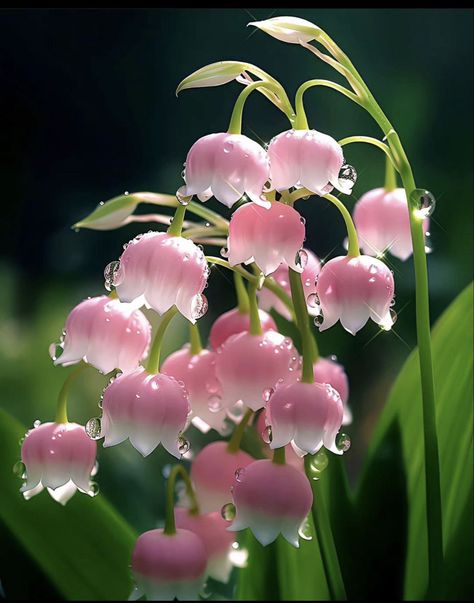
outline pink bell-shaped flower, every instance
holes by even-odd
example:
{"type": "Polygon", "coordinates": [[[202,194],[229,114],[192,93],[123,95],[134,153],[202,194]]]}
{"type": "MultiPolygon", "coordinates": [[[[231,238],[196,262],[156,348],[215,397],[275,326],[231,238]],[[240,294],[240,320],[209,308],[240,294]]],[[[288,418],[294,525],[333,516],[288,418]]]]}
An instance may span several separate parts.
{"type": "Polygon", "coordinates": [[[313,454],[319,450],[323,444],[328,449],[337,454],[342,454],[335,444],[336,436],[342,424],[343,416],[343,406],[339,393],[328,384],[308,383],[298,381],[286,386],[278,387],[271,396],[266,408],[266,421],[271,427],[272,436],[270,446],[273,449],[285,446],[289,443],[293,443],[298,449],[307,453],[313,454]]]}
{"type": "Polygon", "coordinates": [[[255,262],[265,275],[271,274],[284,262],[295,270],[301,272],[303,268],[299,253],[305,237],[305,229],[304,220],[294,208],[279,202],[272,202],[268,209],[247,203],[238,208],[232,215],[229,226],[228,247],[228,260],[231,266],[243,263],[247,264],[255,262]]]}
{"type": "MultiPolygon", "coordinates": [[[[401,187],[389,192],[382,188],[377,188],[366,193],[359,199],[354,208],[353,216],[359,239],[361,248],[366,255],[377,256],[381,255],[386,251],[402,260],[406,260],[413,252],[412,245],[408,205],[405,190],[401,187]]],[[[429,217],[422,221],[425,234],[429,227],[429,217]]]]}
{"type": "MultiPolygon", "coordinates": [[[[308,249],[304,248],[300,253],[304,259],[303,262],[304,268],[301,274],[301,278],[304,292],[307,303],[308,313],[312,316],[319,315],[320,309],[316,292],[316,283],[321,267],[321,263],[317,256],[308,249]]],[[[263,309],[269,311],[272,307],[280,314],[291,321],[291,315],[286,305],[271,291],[264,286],[258,293],[259,304],[263,309]]],[[[271,276],[285,291],[289,296],[291,293],[288,265],[283,262],[271,276]]]]}
{"type": "Polygon", "coordinates": [[[343,366],[333,357],[327,358],[320,358],[313,364],[314,378],[315,382],[324,384],[328,384],[336,390],[340,396],[344,407],[344,415],[342,424],[345,425],[352,423],[352,414],[347,404],[349,393],[349,384],[347,375],[343,366]]]}
{"type": "Polygon", "coordinates": [[[178,191],[180,196],[185,197],[195,195],[202,201],[206,201],[212,196],[229,208],[245,194],[257,204],[268,207],[269,203],[263,196],[264,187],[269,179],[270,170],[267,152],[258,144],[242,134],[217,133],[207,135],[197,140],[193,145],[187,155],[185,166],[184,177],[186,184],[178,191]]]}
{"type": "Polygon", "coordinates": [[[341,146],[330,136],[314,130],[296,130],[292,129],[279,134],[271,140],[268,150],[271,167],[271,175],[272,187],[279,192],[295,187],[299,188],[304,187],[318,195],[323,195],[330,192],[334,187],[345,194],[350,194],[356,177],[354,169],[350,166],[345,166],[343,170],[344,159],[341,146]]]}
{"type": "MultiPolygon", "coordinates": [[[[231,336],[249,330],[250,326],[250,314],[240,312],[238,308],[234,308],[224,313],[217,318],[211,328],[209,335],[209,341],[211,346],[216,350],[231,336]]],[[[259,310],[259,315],[261,327],[264,332],[270,330],[277,330],[276,324],[270,314],[263,310],[259,310]]]]}
{"type": "Polygon", "coordinates": [[[325,330],[331,327],[339,320],[344,328],[349,332],[354,335],[363,327],[370,318],[385,329],[389,330],[394,322],[391,316],[390,307],[394,298],[394,281],[392,273],[383,262],[373,257],[363,255],[355,257],[345,256],[336,257],[325,264],[321,270],[317,285],[317,293],[319,297],[323,318],[320,330],[325,330]]]}
{"type": "Polygon", "coordinates": [[[83,426],[75,423],[63,423],[47,422],[36,427],[28,432],[22,445],[21,457],[26,470],[26,483],[22,486],[21,491],[27,499],[47,488],[53,498],[64,505],[78,489],[82,492],[93,495],[90,477],[93,473],[96,460],[96,443],[88,437],[83,426]]]}
{"type": "Polygon", "coordinates": [[[206,434],[212,427],[221,433],[225,426],[225,410],[222,404],[221,393],[221,386],[215,375],[216,355],[214,351],[203,349],[197,354],[192,354],[189,345],[169,355],[164,362],[161,368],[161,372],[183,382],[188,393],[193,416],[192,424],[206,434]]]}
{"type": "Polygon", "coordinates": [[[102,405],[103,414],[101,424],[101,435],[105,436],[104,447],[112,446],[120,443],[128,438],[133,446],[144,456],[148,455],[161,443],[168,452],[177,458],[181,458],[183,445],[180,434],[185,429],[190,408],[188,397],[185,387],[173,377],[163,374],[151,374],[141,367],[132,372],[119,376],[104,390],[102,405]]]}
{"type": "Polygon", "coordinates": [[[204,583],[207,563],[207,556],[205,546],[201,539],[194,533],[186,529],[177,529],[174,534],[166,534],[162,529],[154,529],[141,534],[137,540],[132,555],[131,568],[133,576],[136,582],[136,587],[128,600],[136,600],[145,595],[148,600],[161,601],[171,601],[175,599],[189,601],[198,599],[204,583]]]}
{"type": "Polygon", "coordinates": [[[105,374],[117,368],[124,372],[130,371],[137,367],[140,361],[147,355],[151,336],[151,326],[141,311],[130,304],[122,303],[116,299],[111,299],[106,296],[100,296],[87,299],[76,306],[70,313],[66,321],[64,339],[60,345],[64,350],[58,357],[54,358],[54,364],[67,366],[83,360],[90,364],[105,374]]]}
{"type": "Polygon", "coordinates": [[[196,534],[201,540],[205,547],[208,560],[206,574],[212,578],[221,582],[227,583],[229,579],[232,568],[232,564],[230,556],[232,549],[232,545],[235,539],[233,535],[227,531],[228,524],[222,517],[220,513],[216,511],[204,514],[196,514],[190,513],[188,509],[175,507],[175,519],[177,528],[189,530],[196,534]]]}
{"type": "Polygon", "coordinates": [[[120,267],[116,270],[119,277],[117,281],[117,294],[122,301],[131,302],[153,308],[160,316],[175,304],[181,314],[193,323],[207,311],[207,300],[202,293],[206,285],[209,273],[209,269],[202,249],[194,244],[191,240],[161,232],[151,232],[135,238],[127,245],[120,259],[120,267]]]}
{"type": "MultiPolygon", "coordinates": [[[[268,426],[268,422],[266,418],[266,409],[263,409],[258,418],[257,423],[257,431],[261,436],[263,443],[262,449],[264,454],[267,458],[272,458],[273,453],[269,445],[271,441],[271,427],[268,426]]],[[[304,472],[304,460],[303,456],[299,456],[291,444],[285,445],[285,451],[286,463],[294,467],[299,470],[304,472]]]]}
{"type": "Polygon", "coordinates": [[[220,511],[225,504],[231,501],[231,488],[234,482],[235,473],[239,468],[244,468],[255,460],[250,455],[240,450],[233,452],[229,451],[227,442],[217,441],[203,447],[195,457],[191,465],[190,476],[194,484],[196,496],[201,513],[206,513],[214,511],[220,511]]]}
{"type": "Polygon", "coordinates": [[[286,540],[295,547],[299,546],[298,530],[311,508],[313,498],[311,488],[307,478],[302,472],[287,464],[277,464],[269,460],[258,460],[249,465],[235,477],[233,492],[233,498],[236,510],[236,518],[228,530],[235,531],[249,528],[260,543],[265,546],[274,541],[277,537],[281,533],[286,540]]]}
{"type": "Polygon", "coordinates": [[[270,330],[260,335],[253,335],[248,332],[243,332],[228,339],[222,347],[217,350],[216,374],[222,386],[222,397],[224,407],[229,408],[239,401],[255,411],[265,406],[268,394],[277,383],[281,383],[293,379],[294,372],[299,368],[300,357],[290,338],[286,337],[275,331],[270,330]]]}

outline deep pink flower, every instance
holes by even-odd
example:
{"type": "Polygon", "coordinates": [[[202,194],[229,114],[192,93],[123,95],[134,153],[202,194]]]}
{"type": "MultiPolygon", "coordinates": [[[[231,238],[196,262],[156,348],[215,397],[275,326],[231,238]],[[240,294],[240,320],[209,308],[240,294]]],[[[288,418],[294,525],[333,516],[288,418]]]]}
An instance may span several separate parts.
{"type": "Polygon", "coordinates": [[[279,133],[271,140],[268,150],[268,154],[270,159],[272,187],[279,192],[295,187],[304,187],[318,195],[323,195],[335,188],[346,194],[350,194],[354,181],[345,177],[340,173],[344,163],[342,148],[332,137],[314,130],[292,130],[279,133]]]}
{"type": "Polygon", "coordinates": [[[216,511],[204,514],[196,514],[190,513],[188,509],[175,507],[175,519],[177,528],[182,528],[194,532],[201,540],[205,547],[208,560],[206,574],[216,580],[227,583],[229,579],[232,566],[230,556],[234,540],[234,536],[227,531],[228,523],[222,518],[221,513],[216,511]]]}
{"type": "MultiPolygon", "coordinates": [[[[361,248],[366,255],[377,256],[387,251],[402,260],[406,260],[413,252],[410,228],[409,213],[405,190],[398,188],[389,192],[382,188],[377,188],[364,194],[355,205],[353,215],[355,224],[359,238],[361,248]]],[[[425,234],[429,227],[429,217],[422,221],[425,234]]]]}
{"type": "Polygon", "coordinates": [[[137,367],[140,360],[147,356],[151,335],[151,326],[141,311],[130,304],[122,303],[116,299],[111,299],[106,296],[100,296],[87,299],[76,306],[70,313],[66,321],[64,340],[61,345],[64,349],[63,353],[58,357],[54,359],[54,364],[67,366],[83,360],[90,364],[103,373],[107,373],[116,368],[124,372],[130,371],[137,367]]]}
{"type": "MultiPolygon", "coordinates": [[[[250,315],[246,313],[241,313],[237,307],[222,314],[216,319],[211,328],[209,336],[210,345],[216,350],[231,336],[249,330],[250,326],[250,315]]],[[[259,315],[261,326],[263,331],[272,330],[277,330],[276,324],[271,316],[263,310],[259,310],[259,315]]]]}
{"type": "MultiPolygon", "coordinates": [[[[319,314],[320,309],[316,294],[316,283],[321,267],[321,262],[313,252],[308,249],[304,248],[302,253],[306,254],[307,261],[301,274],[301,279],[307,304],[308,312],[311,316],[315,316],[319,314]]],[[[258,293],[259,304],[263,309],[268,311],[273,308],[290,321],[291,315],[286,305],[271,291],[264,286],[258,293]]],[[[271,276],[285,291],[289,296],[291,293],[288,265],[283,262],[271,276]]]]}
{"type": "Polygon", "coordinates": [[[161,443],[168,452],[178,458],[182,456],[179,443],[180,434],[185,429],[190,408],[188,397],[185,387],[173,377],[163,374],[151,374],[141,367],[132,372],[119,376],[105,389],[102,404],[103,413],[102,422],[102,433],[105,437],[104,447],[112,446],[120,443],[128,438],[133,446],[144,456],[148,455],[161,443]]]}
{"type": "Polygon", "coordinates": [[[352,422],[352,414],[347,404],[349,393],[349,384],[347,375],[343,366],[331,357],[327,358],[320,358],[313,364],[314,376],[315,382],[328,384],[332,386],[339,394],[344,407],[344,411],[343,426],[352,422]]]}
{"type": "Polygon", "coordinates": [[[237,209],[232,215],[229,226],[228,247],[228,261],[232,267],[238,264],[255,262],[265,275],[273,273],[281,263],[285,262],[295,270],[301,272],[303,268],[300,261],[299,255],[305,236],[305,230],[304,221],[296,210],[288,205],[278,202],[272,202],[268,210],[250,203],[246,203],[237,209]]]}
{"type": "Polygon", "coordinates": [[[91,484],[90,480],[96,460],[96,443],[88,437],[83,426],[75,423],[61,423],[47,422],[36,427],[28,432],[22,446],[21,458],[26,468],[26,482],[21,489],[24,494],[25,498],[29,498],[46,487],[55,500],[65,504],[78,488],[81,492],[91,494],[91,484]]]}
{"type": "Polygon", "coordinates": [[[390,328],[393,323],[390,312],[390,308],[394,295],[394,281],[392,273],[383,262],[377,259],[369,256],[362,255],[357,257],[344,256],[336,257],[325,264],[321,270],[317,285],[317,293],[319,297],[323,318],[320,330],[326,330],[340,320],[343,327],[354,336],[366,323],[369,318],[386,329],[390,328]]]}
{"type": "Polygon", "coordinates": [[[129,600],[136,600],[145,594],[148,600],[162,601],[183,600],[197,600],[204,584],[207,561],[206,549],[200,538],[194,533],[185,529],[177,529],[173,535],[166,534],[160,529],[154,529],[141,534],[137,540],[132,554],[131,569],[137,585],[129,600]]]}
{"type": "Polygon", "coordinates": [[[161,372],[171,376],[183,382],[187,390],[193,415],[192,421],[193,425],[205,433],[212,427],[220,432],[224,429],[225,410],[222,404],[221,391],[221,386],[215,374],[216,352],[204,349],[198,354],[192,354],[189,346],[168,355],[161,368],[161,372]]]}
{"type": "Polygon", "coordinates": [[[193,323],[207,311],[207,301],[202,293],[206,285],[209,271],[203,251],[189,239],[160,232],[151,232],[134,238],[126,247],[120,259],[120,278],[117,284],[117,294],[122,301],[144,304],[162,314],[175,304],[183,316],[193,323]]]}
{"type": "Polygon", "coordinates": [[[269,179],[269,163],[267,154],[261,146],[244,135],[224,133],[217,133],[204,136],[196,141],[189,151],[186,159],[184,177],[186,185],[179,190],[180,195],[185,196],[197,195],[201,201],[205,201],[212,196],[229,208],[245,194],[257,204],[268,207],[269,203],[262,195],[265,185],[269,179]]]}
{"type": "Polygon", "coordinates": [[[269,446],[273,449],[279,448],[293,442],[302,451],[313,454],[323,446],[337,454],[343,454],[336,446],[335,439],[343,421],[343,405],[339,394],[334,388],[327,384],[314,383],[310,384],[298,381],[286,386],[278,387],[271,396],[266,408],[266,421],[271,427],[272,439],[269,446]]]}
{"type": "Polygon", "coordinates": [[[254,460],[251,456],[241,450],[234,452],[229,452],[227,442],[219,441],[207,445],[196,455],[191,465],[190,475],[195,487],[196,495],[201,513],[207,513],[213,511],[220,511],[225,504],[231,502],[231,488],[233,484],[236,470],[245,467],[254,460]]]}
{"type": "Polygon", "coordinates": [[[277,383],[293,379],[294,372],[299,368],[299,355],[290,338],[286,337],[275,331],[271,330],[259,335],[253,335],[247,332],[232,336],[217,350],[216,374],[222,386],[222,396],[224,407],[229,408],[241,400],[243,404],[255,411],[261,408],[265,405],[267,390],[271,390],[277,383]]]}
{"type": "Polygon", "coordinates": [[[265,546],[274,541],[280,533],[292,545],[299,547],[298,529],[311,509],[313,497],[310,485],[305,475],[290,465],[283,465],[274,463],[270,460],[258,460],[247,466],[235,479],[233,491],[233,498],[236,509],[236,518],[228,530],[235,531],[249,528],[260,543],[265,546]]]}

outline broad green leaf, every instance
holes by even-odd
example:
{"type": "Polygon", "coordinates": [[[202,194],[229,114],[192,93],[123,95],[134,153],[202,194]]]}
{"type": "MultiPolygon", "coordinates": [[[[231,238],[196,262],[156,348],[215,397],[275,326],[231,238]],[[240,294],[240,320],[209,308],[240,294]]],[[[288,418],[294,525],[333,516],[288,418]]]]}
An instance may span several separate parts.
{"type": "Polygon", "coordinates": [[[252,601],[259,600],[280,600],[277,575],[277,555],[276,542],[264,547],[254,538],[251,531],[247,529],[244,534],[243,539],[243,546],[248,552],[248,557],[247,566],[239,571],[236,596],[236,600],[252,601]]]}
{"type": "Polygon", "coordinates": [[[20,480],[12,473],[12,468],[19,458],[20,448],[18,442],[27,430],[21,424],[4,411],[0,409],[0,439],[2,450],[0,469],[0,519],[41,568],[64,598],[78,600],[122,600],[127,598],[131,590],[131,583],[129,567],[131,553],[136,537],[134,531],[101,495],[93,499],[78,492],[64,507],[57,503],[44,491],[27,502],[19,492],[20,480]]]}
{"type": "MultiPolygon", "coordinates": [[[[373,576],[390,584],[397,574],[404,572],[403,596],[407,599],[419,599],[426,596],[428,573],[422,416],[418,358],[416,349],[407,360],[393,388],[372,442],[357,499],[358,520],[363,537],[365,563],[385,557],[373,569],[373,576]],[[385,572],[383,579],[377,572],[385,572]]],[[[434,327],[432,336],[441,478],[445,564],[432,595],[438,598],[471,599],[473,595],[473,572],[473,425],[473,290],[472,285],[464,290],[445,312],[434,327]]]]}

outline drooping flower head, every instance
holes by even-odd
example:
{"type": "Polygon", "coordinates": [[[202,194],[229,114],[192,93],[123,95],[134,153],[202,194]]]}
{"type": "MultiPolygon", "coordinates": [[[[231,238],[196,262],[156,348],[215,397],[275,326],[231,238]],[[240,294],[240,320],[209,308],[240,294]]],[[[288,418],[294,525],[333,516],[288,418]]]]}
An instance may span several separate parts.
{"type": "Polygon", "coordinates": [[[104,390],[102,405],[102,435],[105,436],[104,447],[112,446],[120,443],[128,438],[133,446],[144,456],[148,455],[161,443],[168,452],[179,459],[183,453],[180,435],[185,428],[190,408],[187,392],[183,384],[173,377],[163,374],[151,374],[141,367],[132,372],[119,376],[104,390]]]}
{"type": "MultiPolygon", "coordinates": [[[[230,337],[245,331],[249,331],[250,325],[250,315],[247,313],[242,313],[237,307],[222,314],[216,319],[211,328],[209,335],[209,342],[215,351],[230,337]]],[[[260,324],[263,331],[274,330],[278,330],[272,316],[263,310],[259,310],[259,314],[260,324]]]]}
{"type": "Polygon", "coordinates": [[[221,386],[216,376],[215,370],[216,360],[216,352],[204,349],[197,354],[193,354],[188,346],[168,356],[161,367],[161,372],[183,382],[187,390],[193,415],[192,420],[193,425],[205,433],[212,427],[221,433],[224,428],[225,410],[222,404],[221,391],[221,386]]]}
{"type": "Polygon", "coordinates": [[[205,546],[200,538],[193,532],[186,529],[177,529],[174,534],[166,534],[162,529],[154,529],[141,534],[137,540],[132,554],[131,567],[133,576],[136,582],[136,587],[129,600],[136,600],[145,594],[148,600],[163,601],[171,601],[175,599],[188,601],[198,599],[204,583],[207,563],[207,556],[205,546]]]}
{"type": "Polygon", "coordinates": [[[269,205],[262,193],[270,175],[268,157],[264,149],[254,141],[241,134],[217,133],[207,135],[197,140],[193,145],[187,155],[184,174],[185,186],[180,189],[179,194],[185,197],[195,195],[202,201],[206,201],[212,196],[229,208],[245,194],[254,202],[265,207],[269,205]]]}
{"type": "MultiPolygon", "coordinates": [[[[304,267],[301,275],[301,279],[305,296],[307,303],[308,312],[311,316],[315,316],[319,314],[320,309],[316,293],[316,283],[321,267],[321,263],[317,256],[310,249],[303,248],[300,255],[303,259],[302,263],[304,267]]],[[[264,286],[258,293],[259,304],[263,309],[268,311],[273,308],[286,318],[291,321],[291,315],[286,305],[271,291],[264,286]]],[[[289,278],[288,265],[283,262],[271,276],[285,291],[289,296],[291,292],[289,278]]]]}
{"type": "Polygon", "coordinates": [[[229,226],[228,247],[228,261],[232,267],[238,264],[255,262],[265,275],[271,274],[284,262],[295,270],[301,272],[303,268],[300,263],[299,255],[305,236],[305,230],[304,221],[296,210],[290,206],[279,202],[272,202],[268,209],[247,203],[238,208],[232,215],[229,226]]]}
{"type": "Polygon", "coordinates": [[[236,476],[233,489],[233,496],[236,512],[235,520],[228,529],[235,532],[249,527],[256,538],[264,546],[274,541],[277,537],[281,533],[286,540],[295,547],[299,546],[298,531],[299,527],[310,511],[313,499],[311,487],[304,473],[287,464],[277,464],[269,460],[258,460],[249,465],[236,476]]]}
{"type": "Polygon", "coordinates": [[[88,437],[83,426],[75,423],[63,423],[47,422],[36,427],[28,432],[22,445],[21,457],[26,469],[26,481],[21,489],[26,499],[46,488],[55,500],[65,504],[78,488],[81,492],[93,495],[91,488],[91,479],[96,461],[96,443],[88,437]]]}
{"type": "MultiPolygon", "coordinates": [[[[365,254],[372,256],[378,256],[387,251],[402,260],[406,260],[413,252],[410,228],[409,211],[405,190],[400,188],[390,191],[381,188],[377,188],[364,194],[355,205],[353,216],[361,247],[365,254]]],[[[429,227],[429,217],[422,221],[425,234],[429,227]]]]}
{"type": "Polygon", "coordinates": [[[233,452],[229,451],[227,442],[217,441],[203,447],[195,457],[191,465],[190,475],[195,487],[196,496],[201,513],[206,513],[214,511],[220,511],[225,504],[231,502],[231,488],[234,482],[235,471],[245,467],[254,460],[250,455],[240,450],[233,452]]]}
{"type": "Polygon", "coordinates": [[[317,285],[317,293],[319,297],[323,318],[320,330],[326,330],[340,320],[343,327],[349,332],[355,335],[366,323],[369,318],[387,330],[394,323],[390,313],[390,307],[394,297],[394,281],[392,273],[382,261],[369,256],[361,255],[357,257],[344,256],[336,257],[325,264],[321,270],[317,285]]]}
{"type": "Polygon", "coordinates": [[[181,314],[193,323],[207,311],[207,300],[202,293],[206,285],[209,271],[205,257],[201,248],[194,244],[191,240],[161,232],[151,232],[135,238],[127,245],[120,259],[120,266],[117,271],[120,276],[117,282],[117,294],[122,301],[144,304],[152,308],[161,315],[175,304],[181,314]]]}
{"type": "Polygon", "coordinates": [[[205,547],[208,560],[206,574],[216,580],[226,583],[228,582],[232,568],[232,564],[230,556],[234,540],[234,536],[227,531],[228,523],[222,518],[221,513],[216,511],[203,514],[198,514],[190,513],[188,509],[176,507],[174,513],[177,528],[181,528],[192,531],[200,538],[205,547]]]}
{"type": "Polygon", "coordinates": [[[271,167],[271,179],[273,188],[280,192],[295,187],[299,188],[303,187],[318,195],[323,195],[330,192],[334,188],[346,194],[350,194],[356,178],[355,169],[345,165],[342,149],[338,143],[330,136],[314,130],[298,130],[292,129],[279,134],[271,140],[268,150],[271,167]]]}
{"type": "Polygon", "coordinates": [[[107,373],[117,368],[124,372],[130,371],[137,367],[140,361],[147,355],[151,336],[151,327],[143,313],[131,304],[123,303],[116,299],[111,299],[106,296],[100,296],[87,299],[76,306],[70,313],[66,321],[64,339],[61,345],[63,352],[54,360],[54,364],[67,366],[83,360],[90,364],[103,373],[107,373]]]}
{"type": "MultiPolygon", "coordinates": [[[[266,409],[263,409],[258,418],[257,423],[257,430],[261,437],[262,441],[262,449],[263,453],[266,457],[272,459],[273,453],[269,445],[272,439],[271,429],[266,417],[266,409]]],[[[285,446],[285,451],[286,463],[301,471],[304,471],[304,458],[297,453],[291,443],[285,446]]]]}
{"type": "Polygon", "coordinates": [[[315,382],[319,383],[328,384],[336,390],[340,396],[344,407],[344,412],[343,425],[351,424],[352,420],[352,414],[347,404],[349,396],[349,384],[348,377],[342,364],[338,363],[336,357],[330,357],[326,358],[320,358],[313,364],[314,378],[315,382]]]}

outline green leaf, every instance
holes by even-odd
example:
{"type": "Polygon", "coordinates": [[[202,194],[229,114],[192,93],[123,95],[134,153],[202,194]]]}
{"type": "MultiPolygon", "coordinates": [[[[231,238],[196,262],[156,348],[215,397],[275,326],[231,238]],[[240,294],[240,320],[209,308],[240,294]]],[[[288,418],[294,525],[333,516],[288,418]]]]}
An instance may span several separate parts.
{"type": "MultiPolygon", "coordinates": [[[[392,585],[397,575],[405,574],[402,594],[407,599],[419,599],[426,596],[428,577],[427,540],[421,393],[420,388],[418,358],[416,349],[407,360],[393,388],[372,442],[358,495],[357,506],[360,535],[358,543],[364,546],[364,564],[375,562],[368,580],[392,585]]],[[[473,595],[474,536],[473,531],[473,331],[473,289],[471,284],[458,297],[445,312],[434,327],[432,337],[440,463],[445,563],[431,596],[453,599],[471,599],[473,595]]]]}
{"type": "Polygon", "coordinates": [[[205,66],[197,70],[182,80],[175,91],[177,96],[182,90],[202,87],[211,87],[225,84],[234,80],[246,70],[250,65],[246,63],[237,61],[220,61],[205,66]]]}
{"type": "Polygon", "coordinates": [[[0,410],[0,440],[2,444],[2,454],[0,466],[0,519],[41,568],[65,599],[84,600],[125,600],[132,590],[129,567],[131,552],[137,536],[134,531],[101,495],[93,499],[78,492],[64,507],[57,503],[44,491],[27,502],[19,492],[20,481],[12,472],[13,465],[18,461],[20,452],[19,440],[27,430],[5,411],[0,410]]]}

